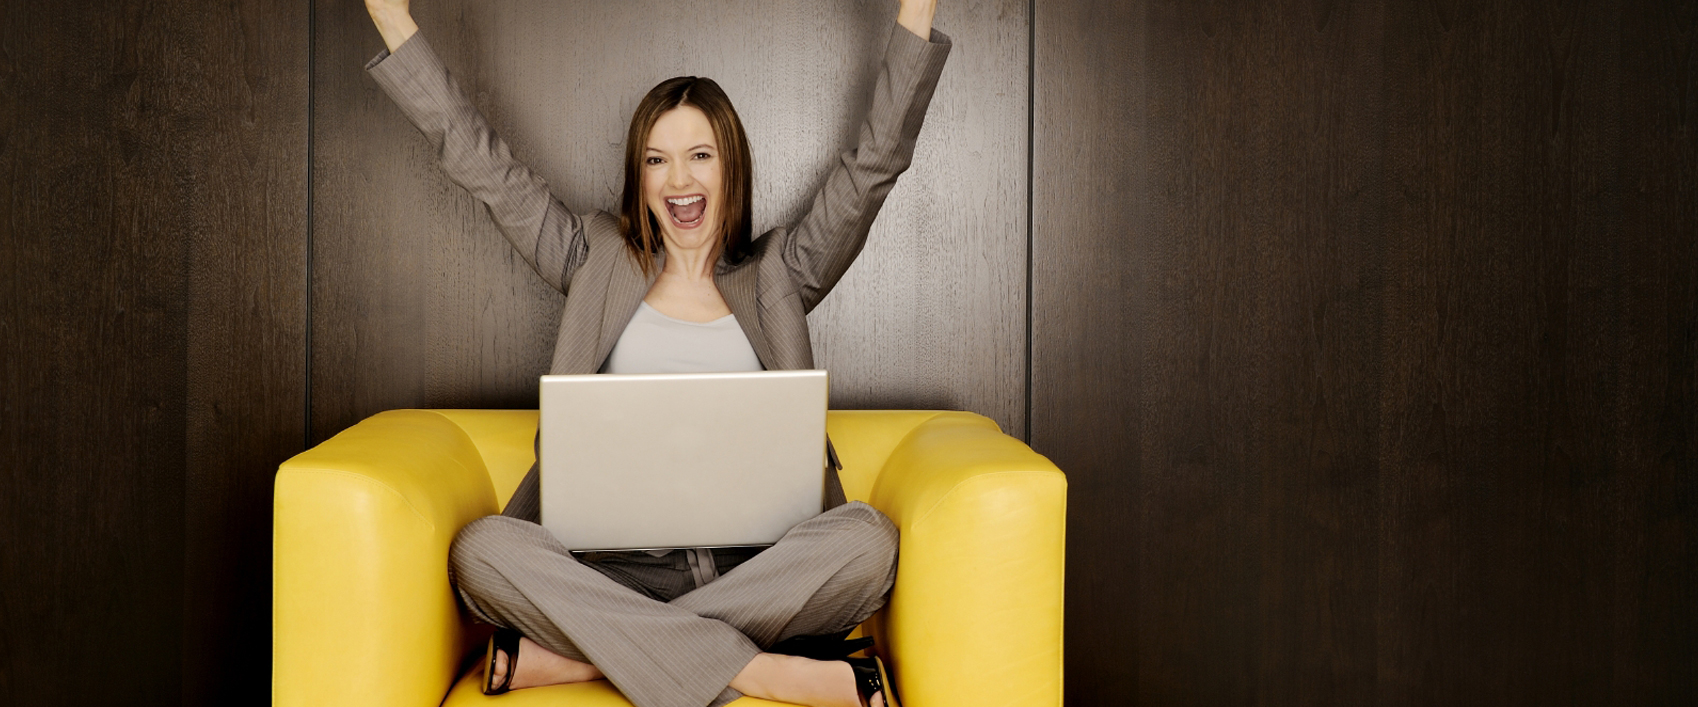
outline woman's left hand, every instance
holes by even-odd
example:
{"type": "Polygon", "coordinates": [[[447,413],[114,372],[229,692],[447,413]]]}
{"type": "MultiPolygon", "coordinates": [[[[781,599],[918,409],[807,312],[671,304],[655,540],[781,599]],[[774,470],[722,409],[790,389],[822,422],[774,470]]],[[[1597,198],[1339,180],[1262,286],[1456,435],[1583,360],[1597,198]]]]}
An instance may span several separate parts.
{"type": "Polygon", "coordinates": [[[932,23],[936,8],[936,0],[900,0],[900,7],[897,20],[899,24],[921,38],[929,41],[932,23]]]}

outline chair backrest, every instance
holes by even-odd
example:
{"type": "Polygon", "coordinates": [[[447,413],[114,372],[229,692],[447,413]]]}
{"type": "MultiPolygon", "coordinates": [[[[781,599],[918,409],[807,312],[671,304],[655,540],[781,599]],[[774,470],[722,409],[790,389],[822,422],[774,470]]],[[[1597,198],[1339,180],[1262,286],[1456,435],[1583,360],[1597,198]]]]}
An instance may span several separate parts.
{"type": "MultiPolygon", "coordinates": [[[[962,415],[981,420],[986,419],[973,414],[932,411],[831,411],[828,415],[828,432],[844,466],[840,475],[850,500],[868,500],[875,480],[893,451],[915,428],[935,418],[962,415]]],[[[536,410],[435,410],[438,414],[460,426],[483,457],[499,504],[503,507],[535,459],[534,440],[538,414],[536,410]]]]}
{"type": "Polygon", "coordinates": [[[489,475],[498,507],[504,507],[535,460],[535,445],[538,416],[538,410],[437,410],[433,411],[459,426],[480,453],[489,475]]]}

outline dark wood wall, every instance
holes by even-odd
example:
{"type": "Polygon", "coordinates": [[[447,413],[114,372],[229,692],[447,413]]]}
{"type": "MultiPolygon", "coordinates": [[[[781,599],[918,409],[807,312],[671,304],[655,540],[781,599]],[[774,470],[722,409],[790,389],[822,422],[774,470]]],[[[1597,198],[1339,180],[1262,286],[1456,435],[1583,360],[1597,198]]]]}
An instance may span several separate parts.
{"type": "MultiPolygon", "coordinates": [[[[1698,6],[1664,2],[1045,2],[944,0],[938,24],[958,41],[915,161],[881,217],[866,255],[812,321],[840,406],[949,407],[983,411],[1054,459],[1071,477],[1067,690],[1069,704],[1686,704],[1698,699],[1698,520],[1698,6]]],[[[374,411],[401,406],[530,407],[532,378],[546,366],[558,305],[467,197],[439,175],[421,141],[359,68],[382,44],[357,2],[145,2],[0,4],[0,669],[0,704],[246,704],[268,699],[270,482],[277,462],[374,411]]],[[[625,120],[644,88],[674,73],[716,76],[739,104],[757,147],[757,226],[793,220],[864,106],[891,4],[755,2],[719,8],[738,41],[702,42],[698,25],[646,22],[674,4],[437,1],[416,8],[424,29],[508,141],[577,209],[612,205],[625,120]]]]}
{"type": "Polygon", "coordinates": [[[7,625],[1,690],[24,699],[56,695],[87,700],[103,693],[82,674],[65,686],[31,683],[30,676],[54,670],[60,658],[36,647],[36,637],[110,635],[92,646],[84,659],[113,666],[106,674],[129,684],[142,699],[163,703],[178,691],[183,585],[182,507],[184,438],[184,309],[176,270],[186,251],[183,235],[168,228],[178,195],[144,189],[156,181],[172,191],[167,145],[168,113],[157,101],[164,80],[140,66],[138,53],[158,54],[160,27],[131,31],[137,10],[71,12],[11,4],[5,20],[7,107],[0,120],[0,166],[7,178],[0,263],[4,263],[6,366],[0,436],[4,441],[4,584],[0,586],[0,619],[7,625]],[[89,50],[63,53],[68,44],[89,50]]]}
{"type": "Polygon", "coordinates": [[[1070,704],[1690,704],[1698,695],[1694,506],[1698,496],[1698,9],[1692,3],[1393,2],[1079,2],[1035,4],[1031,442],[1070,473],[1068,690],[1070,704]]]}
{"type": "Polygon", "coordinates": [[[248,0],[219,4],[127,1],[96,3],[5,3],[0,13],[0,367],[0,704],[251,704],[265,701],[269,674],[270,488],[276,465],[304,443],[307,88],[307,7],[248,0]]]}
{"type": "Polygon", "coordinates": [[[186,238],[186,280],[180,285],[186,308],[185,347],[186,416],[183,507],[184,556],[183,702],[194,705],[260,704],[269,698],[272,482],[278,463],[306,447],[307,300],[310,248],[308,187],[310,8],[300,1],[240,0],[222,3],[185,3],[162,12],[173,24],[168,41],[193,49],[181,68],[167,64],[173,82],[196,81],[195,103],[178,109],[170,152],[185,165],[173,176],[184,185],[178,227],[186,238]]]}

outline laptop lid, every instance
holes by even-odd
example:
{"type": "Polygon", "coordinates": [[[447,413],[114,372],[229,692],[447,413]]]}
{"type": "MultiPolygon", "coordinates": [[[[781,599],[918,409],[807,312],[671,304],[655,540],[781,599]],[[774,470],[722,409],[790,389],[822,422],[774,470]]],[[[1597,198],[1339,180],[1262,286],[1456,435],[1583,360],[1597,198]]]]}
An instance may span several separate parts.
{"type": "Polygon", "coordinates": [[[540,389],[541,523],[572,551],[761,545],[774,543],[791,527],[822,512],[824,500],[825,430],[828,384],[825,370],[682,374],[615,374],[543,376],[540,389]]]}

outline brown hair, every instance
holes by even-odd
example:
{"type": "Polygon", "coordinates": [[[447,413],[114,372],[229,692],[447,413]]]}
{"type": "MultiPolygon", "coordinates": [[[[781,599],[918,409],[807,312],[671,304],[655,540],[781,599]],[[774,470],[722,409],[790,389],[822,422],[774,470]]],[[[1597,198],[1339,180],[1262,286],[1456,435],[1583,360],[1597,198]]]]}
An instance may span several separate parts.
{"type": "Polygon", "coordinates": [[[659,223],[644,202],[642,194],[642,168],[649,134],[662,115],[680,106],[691,106],[700,110],[707,118],[719,147],[724,192],[723,219],[720,224],[719,247],[722,256],[734,262],[741,259],[750,240],[752,203],[752,156],[744,129],[729,99],[715,81],[701,77],[676,77],[657,84],[641,101],[633,114],[626,146],[624,183],[620,219],[621,231],[631,254],[638,262],[645,274],[652,274],[656,254],[662,250],[659,223]]]}

